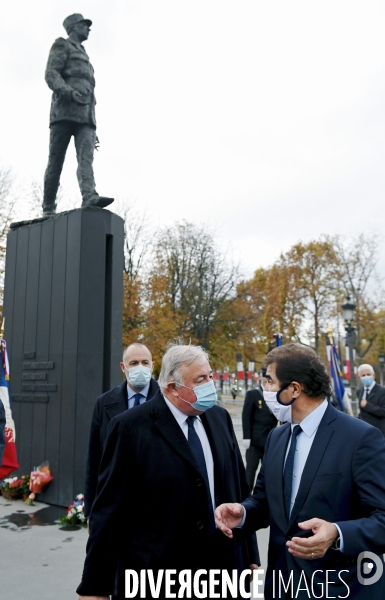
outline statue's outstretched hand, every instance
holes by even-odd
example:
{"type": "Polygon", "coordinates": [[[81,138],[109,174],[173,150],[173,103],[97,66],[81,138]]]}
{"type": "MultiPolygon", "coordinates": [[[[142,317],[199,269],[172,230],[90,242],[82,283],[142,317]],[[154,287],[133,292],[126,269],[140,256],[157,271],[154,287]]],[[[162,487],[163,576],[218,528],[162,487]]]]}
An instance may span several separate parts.
{"type": "Polygon", "coordinates": [[[72,93],[72,99],[79,104],[84,105],[88,104],[89,102],[90,101],[86,98],[79,92],[75,90],[72,93]]]}
{"type": "Polygon", "coordinates": [[[216,508],[215,513],[215,521],[217,526],[227,537],[232,538],[233,536],[232,529],[238,527],[242,521],[244,512],[244,508],[241,504],[237,503],[229,503],[225,504],[222,504],[216,508]]]}

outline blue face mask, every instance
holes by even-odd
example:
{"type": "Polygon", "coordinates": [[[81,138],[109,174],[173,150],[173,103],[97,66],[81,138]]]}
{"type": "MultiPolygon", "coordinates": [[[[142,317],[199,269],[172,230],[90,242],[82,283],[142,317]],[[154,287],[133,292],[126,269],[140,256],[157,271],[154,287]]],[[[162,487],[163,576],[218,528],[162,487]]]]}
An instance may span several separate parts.
{"type": "Polygon", "coordinates": [[[206,411],[214,405],[217,400],[217,392],[214,383],[211,379],[210,381],[192,388],[183,385],[180,387],[185,387],[193,391],[196,395],[197,401],[193,403],[187,401],[179,396],[177,397],[189,404],[197,410],[202,411],[206,411]]]}
{"type": "Polygon", "coordinates": [[[151,378],[151,369],[142,365],[138,365],[129,369],[125,368],[127,381],[135,388],[142,388],[146,386],[149,382],[151,378]]]}
{"type": "Polygon", "coordinates": [[[360,378],[362,382],[365,387],[370,387],[372,384],[374,380],[372,376],[364,376],[360,378]]]}

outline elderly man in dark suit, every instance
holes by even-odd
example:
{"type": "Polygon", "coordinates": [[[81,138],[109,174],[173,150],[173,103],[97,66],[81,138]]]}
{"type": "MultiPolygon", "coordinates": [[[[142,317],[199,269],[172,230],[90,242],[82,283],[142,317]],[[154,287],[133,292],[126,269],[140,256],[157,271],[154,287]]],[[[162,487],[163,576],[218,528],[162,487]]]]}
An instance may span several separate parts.
{"type": "Polygon", "coordinates": [[[267,441],[263,464],[252,496],[241,504],[224,504],[216,509],[217,525],[227,536],[232,537],[232,529],[239,527],[245,533],[270,526],[268,565],[265,583],[265,599],[280,598],[320,598],[335,597],[362,600],[385,598],[385,578],[382,574],[384,565],[382,555],[385,551],[385,440],[379,431],[366,423],[336,410],[326,399],[330,392],[330,379],[327,371],[313,350],[295,344],[275,348],[266,357],[267,370],[264,394],[268,400],[273,395],[280,404],[292,406],[292,422],[272,430],[267,441]],[[366,582],[365,577],[376,564],[376,573],[366,582]],[[368,558],[363,552],[370,552],[370,565],[362,566],[368,558]],[[285,582],[285,593],[281,581],[285,582]]]}
{"type": "Polygon", "coordinates": [[[358,367],[358,375],[361,379],[362,387],[357,391],[357,395],[360,409],[359,418],[380,430],[385,437],[385,387],[378,385],[375,381],[375,372],[371,365],[367,364],[363,364],[358,367]]]}
{"type": "Polygon", "coordinates": [[[120,367],[126,378],[123,383],[98,397],[95,404],[91,425],[88,454],[86,467],[85,500],[85,516],[89,516],[96,492],[99,468],[105,440],[107,435],[107,429],[111,419],[121,413],[150,400],[159,389],[157,382],[151,376],[153,365],[152,357],[148,348],[140,343],[132,343],[124,351],[120,367]]]}
{"type": "Polygon", "coordinates": [[[251,490],[254,487],[255,475],[260,462],[263,458],[265,444],[269,433],[277,424],[277,420],[267,406],[263,398],[263,395],[259,388],[247,390],[242,413],[243,439],[243,444],[246,449],[246,473],[251,490]]]}
{"type": "MultiPolygon", "coordinates": [[[[227,497],[238,502],[250,495],[242,460],[230,417],[226,410],[216,405],[216,392],[207,355],[202,348],[191,345],[172,345],[164,354],[159,381],[160,391],[148,402],[113,419],[110,424],[100,469],[97,494],[90,516],[90,534],[82,580],[78,590],[81,599],[106,600],[114,590],[116,565],[119,560],[121,573],[116,590],[118,600],[125,598],[124,568],[137,572],[152,570],[155,578],[160,577],[163,569],[175,569],[177,575],[187,569],[191,574],[200,569],[239,570],[256,566],[258,559],[254,533],[244,541],[228,540],[215,528],[213,508],[227,497]]],[[[165,591],[163,587],[159,598],[165,598],[165,591]]]]}
{"type": "Polygon", "coordinates": [[[67,39],[59,38],[55,41],[50,51],[45,74],[45,79],[49,87],[53,91],[50,116],[50,135],[49,160],[44,179],[43,215],[55,214],[56,208],[56,197],[66,153],[71,137],[74,136],[78,164],[77,175],[83,200],[82,207],[104,207],[112,203],[114,199],[99,196],[96,190],[93,169],[93,159],[96,140],[95,99],[94,90],[95,84],[94,71],[82,43],[88,38],[92,22],[79,14],[72,14],[64,20],[63,25],[69,37],[67,39]]]}

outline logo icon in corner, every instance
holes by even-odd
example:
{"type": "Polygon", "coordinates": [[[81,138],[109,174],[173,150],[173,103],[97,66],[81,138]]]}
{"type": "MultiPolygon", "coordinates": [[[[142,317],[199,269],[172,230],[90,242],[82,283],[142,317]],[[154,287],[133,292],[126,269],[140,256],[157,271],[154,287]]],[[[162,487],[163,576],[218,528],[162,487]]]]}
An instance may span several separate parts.
{"type": "Polygon", "coordinates": [[[383,573],[383,565],[381,559],[375,554],[368,551],[359,553],[357,560],[357,577],[360,584],[368,586],[373,584],[377,582],[381,577],[383,573]],[[376,570],[371,577],[363,577],[363,575],[369,575],[373,570],[374,565],[376,566],[376,570]],[[363,560],[371,562],[365,562],[362,564],[363,560]]]}

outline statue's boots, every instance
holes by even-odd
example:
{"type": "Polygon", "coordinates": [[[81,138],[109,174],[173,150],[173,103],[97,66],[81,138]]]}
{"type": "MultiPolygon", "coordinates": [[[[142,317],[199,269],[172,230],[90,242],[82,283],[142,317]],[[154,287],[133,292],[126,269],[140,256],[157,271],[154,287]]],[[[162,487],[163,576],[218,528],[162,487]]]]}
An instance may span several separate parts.
{"type": "Polygon", "coordinates": [[[109,205],[114,202],[114,198],[104,197],[97,194],[96,194],[85,200],[83,200],[82,204],[82,208],[89,207],[98,207],[103,208],[109,205]]]}
{"type": "Polygon", "coordinates": [[[43,217],[48,217],[52,216],[56,214],[56,211],[53,209],[44,208],[43,211],[43,217]]]}
{"type": "Polygon", "coordinates": [[[52,216],[56,214],[56,203],[53,203],[49,204],[43,203],[43,217],[48,217],[52,216]]]}
{"type": "Polygon", "coordinates": [[[48,179],[46,174],[45,178],[43,200],[42,208],[43,210],[43,217],[51,216],[56,214],[56,197],[58,186],[55,181],[52,186],[52,182],[48,179]]]}

